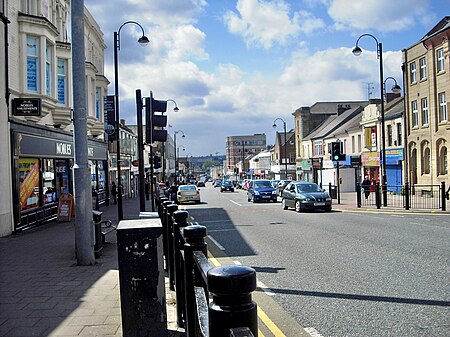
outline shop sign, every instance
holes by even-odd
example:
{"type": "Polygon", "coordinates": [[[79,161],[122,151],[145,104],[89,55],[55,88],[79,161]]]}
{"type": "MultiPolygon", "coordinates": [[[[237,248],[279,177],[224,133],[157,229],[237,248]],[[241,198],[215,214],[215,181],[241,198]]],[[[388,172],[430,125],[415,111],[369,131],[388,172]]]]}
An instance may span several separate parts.
{"type": "Polygon", "coordinates": [[[13,109],[12,111],[14,116],[41,116],[41,99],[39,98],[17,98],[13,99],[13,109]]]}
{"type": "Polygon", "coordinates": [[[363,166],[369,167],[379,167],[380,165],[380,157],[378,152],[363,152],[361,155],[361,161],[363,166]]]}
{"type": "Polygon", "coordinates": [[[322,169],[322,166],[323,158],[319,157],[321,158],[312,158],[312,167],[316,169],[322,169]]]}
{"type": "Polygon", "coordinates": [[[312,163],[311,159],[302,159],[302,167],[303,171],[310,171],[312,168],[312,163]]]}
{"type": "Polygon", "coordinates": [[[350,162],[351,166],[357,166],[357,167],[361,166],[361,157],[359,156],[351,156],[350,158],[350,162]]]}

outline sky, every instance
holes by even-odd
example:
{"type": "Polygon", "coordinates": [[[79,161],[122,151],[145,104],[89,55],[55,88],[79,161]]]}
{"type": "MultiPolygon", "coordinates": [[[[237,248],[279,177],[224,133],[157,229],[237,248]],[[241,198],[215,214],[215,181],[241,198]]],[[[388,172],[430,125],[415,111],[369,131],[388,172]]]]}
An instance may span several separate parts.
{"type": "MultiPolygon", "coordinates": [[[[127,124],[136,124],[135,91],[140,88],[144,97],[152,91],[154,99],[176,101],[180,111],[173,112],[174,103],[168,101],[168,130],[171,135],[181,129],[186,138],[177,137],[177,146],[183,145],[187,150],[182,154],[196,156],[225,153],[225,141],[227,136],[266,134],[267,144],[274,144],[276,131],[283,132],[283,125],[278,121],[276,129],[272,127],[276,118],[284,119],[288,130],[294,128],[294,118],[292,114],[296,109],[322,101],[354,101],[380,97],[379,62],[377,58],[377,41],[382,44],[385,79],[393,76],[402,87],[402,50],[416,44],[425,35],[446,15],[450,15],[450,0],[210,0],[85,0],[85,5],[101,28],[107,48],[105,52],[105,74],[110,82],[108,93],[114,95],[114,34],[126,21],[135,21],[141,25],[151,43],[143,47],[136,43],[142,32],[138,25],[126,24],[120,29],[119,80],[120,114],[127,124]],[[360,39],[358,45],[364,50],[358,58],[351,53],[356,41],[363,34],[371,34],[360,39]]],[[[395,82],[389,78],[385,81],[388,91],[395,82]]]]}

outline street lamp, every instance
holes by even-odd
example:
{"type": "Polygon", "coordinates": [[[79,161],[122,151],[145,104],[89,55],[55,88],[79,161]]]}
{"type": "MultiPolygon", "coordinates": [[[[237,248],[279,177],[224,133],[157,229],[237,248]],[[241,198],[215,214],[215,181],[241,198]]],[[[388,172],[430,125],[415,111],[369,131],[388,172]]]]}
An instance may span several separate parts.
{"type": "MultiPolygon", "coordinates": [[[[385,127],[384,104],[384,100],[381,96],[381,112],[382,144],[382,159],[383,163],[382,168],[382,181],[383,199],[383,203],[386,208],[387,205],[387,185],[386,162],[386,150],[385,127]]],[[[358,45],[359,40],[364,36],[368,36],[374,39],[377,45],[377,57],[379,60],[379,66],[380,88],[380,95],[383,96],[383,89],[384,85],[383,74],[382,44],[382,43],[377,41],[376,37],[370,34],[363,34],[357,39],[356,44],[352,52],[355,56],[359,56],[362,52],[362,49],[358,45]]]]}
{"type": "Polygon", "coordinates": [[[120,49],[120,32],[122,28],[127,24],[131,23],[136,25],[140,27],[142,31],[142,36],[138,39],[138,43],[142,46],[149,44],[149,39],[145,35],[143,27],[138,23],[134,21],[127,21],[119,27],[118,32],[114,32],[114,65],[115,97],[115,128],[116,140],[117,152],[116,156],[117,174],[117,183],[118,193],[117,197],[118,213],[118,217],[119,221],[123,219],[122,196],[121,178],[120,159],[120,120],[119,97],[118,74],[118,52],[120,49]]]}
{"type": "MultiPolygon", "coordinates": [[[[164,183],[165,181],[166,161],[165,156],[165,142],[162,142],[162,179],[164,183]]],[[[178,112],[179,110],[179,109],[175,100],[171,99],[167,99],[166,101],[168,102],[169,101],[173,102],[175,106],[173,109],[174,112],[178,112]]]]}
{"type": "Polygon", "coordinates": [[[386,84],[387,80],[391,79],[392,80],[393,80],[395,84],[392,86],[391,90],[394,94],[398,94],[401,93],[401,88],[397,83],[396,79],[392,77],[389,76],[388,78],[387,76],[383,83],[384,92],[383,92],[387,102],[386,84]]]}
{"type": "MultiPolygon", "coordinates": [[[[179,173],[178,171],[177,164],[179,160],[180,157],[179,152],[179,151],[181,147],[184,152],[186,150],[184,146],[182,145],[181,145],[176,148],[177,151],[176,152],[176,180],[178,183],[178,177],[179,173]]],[[[183,136],[184,138],[184,133],[183,136]]]]}
{"type": "Polygon", "coordinates": [[[186,159],[188,170],[188,177],[190,176],[191,172],[191,168],[189,162],[189,155],[192,159],[192,155],[193,154],[189,153],[186,155],[186,159]]]}
{"type": "Polygon", "coordinates": [[[174,143],[175,161],[175,166],[176,182],[178,182],[178,167],[177,152],[176,137],[178,133],[180,133],[182,134],[182,138],[185,138],[185,135],[183,131],[182,130],[178,130],[174,132],[174,143]]]}
{"type": "Polygon", "coordinates": [[[274,128],[278,127],[276,123],[278,119],[279,120],[283,123],[284,135],[284,148],[285,166],[285,178],[287,181],[288,173],[287,154],[287,139],[286,132],[287,134],[286,127],[286,122],[281,118],[277,118],[274,120],[273,127],[274,128]]]}

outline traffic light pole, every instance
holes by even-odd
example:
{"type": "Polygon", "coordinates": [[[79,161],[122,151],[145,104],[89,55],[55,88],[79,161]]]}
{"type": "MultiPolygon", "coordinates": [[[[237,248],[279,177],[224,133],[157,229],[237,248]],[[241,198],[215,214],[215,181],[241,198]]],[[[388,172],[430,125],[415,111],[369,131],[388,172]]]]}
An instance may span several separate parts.
{"type": "Polygon", "coordinates": [[[136,98],[137,120],[137,139],[138,157],[139,189],[140,209],[141,213],[145,211],[145,188],[144,155],[143,128],[142,111],[143,106],[142,105],[142,99],[141,90],[137,88],[136,93],[136,98]]]}

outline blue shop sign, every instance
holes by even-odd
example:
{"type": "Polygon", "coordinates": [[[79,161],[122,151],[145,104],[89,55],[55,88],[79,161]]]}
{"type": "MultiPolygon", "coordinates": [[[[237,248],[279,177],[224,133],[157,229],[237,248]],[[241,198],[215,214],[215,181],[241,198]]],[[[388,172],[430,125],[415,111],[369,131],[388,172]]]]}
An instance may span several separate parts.
{"type": "Polygon", "coordinates": [[[404,160],[404,153],[403,148],[396,148],[392,149],[388,149],[386,152],[386,165],[396,165],[400,164],[399,162],[404,160]]]}

